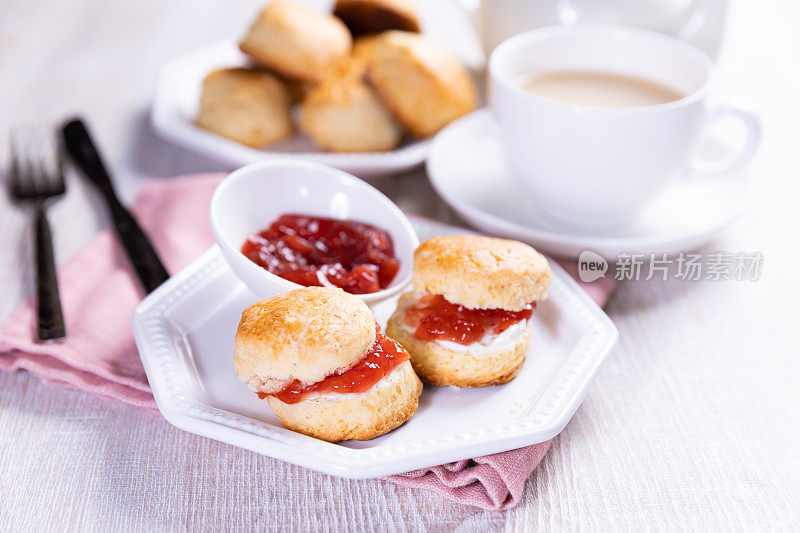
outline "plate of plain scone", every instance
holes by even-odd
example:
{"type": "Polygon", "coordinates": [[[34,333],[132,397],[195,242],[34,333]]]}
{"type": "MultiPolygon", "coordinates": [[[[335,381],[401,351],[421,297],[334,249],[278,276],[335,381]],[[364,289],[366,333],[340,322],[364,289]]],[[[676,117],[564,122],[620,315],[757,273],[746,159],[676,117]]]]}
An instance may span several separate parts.
{"type": "Polygon", "coordinates": [[[182,429],[331,474],[354,478],[377,477],[531,445],[556,436],[573,415],[618,336],[610,320],[559,266],[523,243],[480,236],[425,219],[412,218],[412,224],[422,243],[412,257],[399,259],[413,262],[412,281],[404,292],[368,307],[364,300],[334,287],[305,287],[256,296],[235,276],[216,245],[146,298],[134,312],[134,335],[159,409],[170,422],[182,429]]]}
{"type": "Polygon", "coordinates": [[[248,26],[244,25],[239,40],[219,43],[170,61],[163,67],[158,81],[152,111],[153,127],[163,136],[186,147],[238,166],[284,155],[321,163],[360,175],[373,175],[404,171],[424,162],[430,138],[447,124],[477,108],[476,88],[466,68],[450,53],[421,33],[415,0],[338,0],[331,13],[315,10],[291,0],[275,0],[266,4],[248,26]]]}

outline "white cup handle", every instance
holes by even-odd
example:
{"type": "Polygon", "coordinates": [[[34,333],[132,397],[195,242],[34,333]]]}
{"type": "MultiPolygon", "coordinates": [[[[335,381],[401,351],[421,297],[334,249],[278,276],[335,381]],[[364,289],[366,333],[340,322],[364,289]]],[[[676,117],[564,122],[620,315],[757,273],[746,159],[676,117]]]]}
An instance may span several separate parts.
{"type": "Polygon", "coordinates": [[[710,15],[710,11],[709,0],[696,0],[685,9],[685,19],[681,25],[680,29],[675,36],[683,40],[691,42],[697,35],[707,21],[710,15]]]}
{"type": "Polygon", "coordinates": [[[706,128],[718,120],[729,117],[736,118],[744,128],[746,136],[744,145],[740,151],[728,159],[697,159],[692,163],[690,176],[699,178],[718,177],[735,174],[739,170],[745,167],[756,151],[760,137],[760,122],[754,114],[739,108],[727,105],[719,105],[709,110],[706,120],[706,128]]]}

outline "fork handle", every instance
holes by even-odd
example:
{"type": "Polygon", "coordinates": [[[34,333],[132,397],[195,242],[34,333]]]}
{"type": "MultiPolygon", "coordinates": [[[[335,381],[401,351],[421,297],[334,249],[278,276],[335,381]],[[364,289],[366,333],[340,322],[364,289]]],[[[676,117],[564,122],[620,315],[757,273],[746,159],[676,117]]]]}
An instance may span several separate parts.
{"type": "Polygon", "coordinates": [[[115,229],[131,262],[148,294],[168,279],[169,275],[162,263],[149,239],[130,212],[112,195],[107,195],[107,200],[114,223],[115,229]]]}
{"type": "Polygon", "coordinates": [[[66,335],[64,320],[60,300],[54,255],[50,228],[43,205],[38,205],[36,211],[35,219],[36,229],[37,294],[37,304],[38,322],[37,333],[38,339],[43,341],[63,339],[66,335]]]}

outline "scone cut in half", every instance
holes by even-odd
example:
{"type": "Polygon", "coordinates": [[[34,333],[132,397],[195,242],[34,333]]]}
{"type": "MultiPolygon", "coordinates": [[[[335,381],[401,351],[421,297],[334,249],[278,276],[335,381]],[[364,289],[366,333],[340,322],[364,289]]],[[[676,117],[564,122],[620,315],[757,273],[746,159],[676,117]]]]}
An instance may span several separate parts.
{"type": "Polygon", "coordinates": [[[352,47],[352,37],[348,29],[341,20],[328,13],[318,11],[288,0],[274,0],[264,7],[239,45],[240,50],[252,58],[255,62],[288,78],[317,83],[323,80],[333,67],[349,55],[352,47]]]}
{"type": "Polygon", "coordinates": [[[235,337],[234,368],[240,379],[269,404],[287,429],[332,442],[351,439],[368,440],[396,428],[410,418],[417,410],[422,384],[412,369],[407,352],[401,345],[381,334],[367,305],[360,299],[337,288],[307,287],[259,301],[244,310],[235,337]]]}
{"type": "Polygon", "coordinates": [[[401,343],[409,351],[414,369],[423,381],[440,386],[478,387],[506,383],[517,374],[526,357],[530,341],[529,324],[537,303],[546,298],[551,278],[550,267],[545,257],[529,246],[516,241],[478,236],[451,236],[433,238],[421,244],[415,252],[412,279],[414,290],[402,295],[387,327],[387,335],[401,343]]]}
{"type": "Polygon", "coordinates": [[[200,127],[252,147],[263,147],[284,139],[292,134],[293,128],[290,115],[291,97],[284,83],[275,76],[259,69],[237,68],[223,68],[211,72],[205,77],[202,86],[197,123],[200,127]]]}

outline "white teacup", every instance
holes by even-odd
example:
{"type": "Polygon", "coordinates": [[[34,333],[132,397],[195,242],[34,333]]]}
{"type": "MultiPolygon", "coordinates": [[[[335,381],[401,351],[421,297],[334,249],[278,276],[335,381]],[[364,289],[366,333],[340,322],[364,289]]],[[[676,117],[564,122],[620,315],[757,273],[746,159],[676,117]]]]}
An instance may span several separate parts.
{"type": "Polygon", "coordinates": [[[673,180],[712,175],[732,175],[752,157],[758,143],[759,123],[755,115],[731,106],[708,107],[707,102],[715,69],[711,60],[696,48],[678,39],[646,30],[610,25],[579,24],[574,26],[542,28],[523,33],[509,39],[494,50],[489,62],[489,105],[499,126],[502,143],[512,170],[548,218],[580,228],[618,228],[634,221],[643,208],[673,180]],[[570,104],[536,95],[522,88],[524,81],[537,75],[566,71],[600,72],[626,75],[651,81],[673,89],[685,96],[671,102],[635,107],[600,107],[570,104]],[[729,161],[698,161],[695,152],[707,125],[723,116],[738,119],[746,129],[747,139],[742,149],[729,161]]]}

